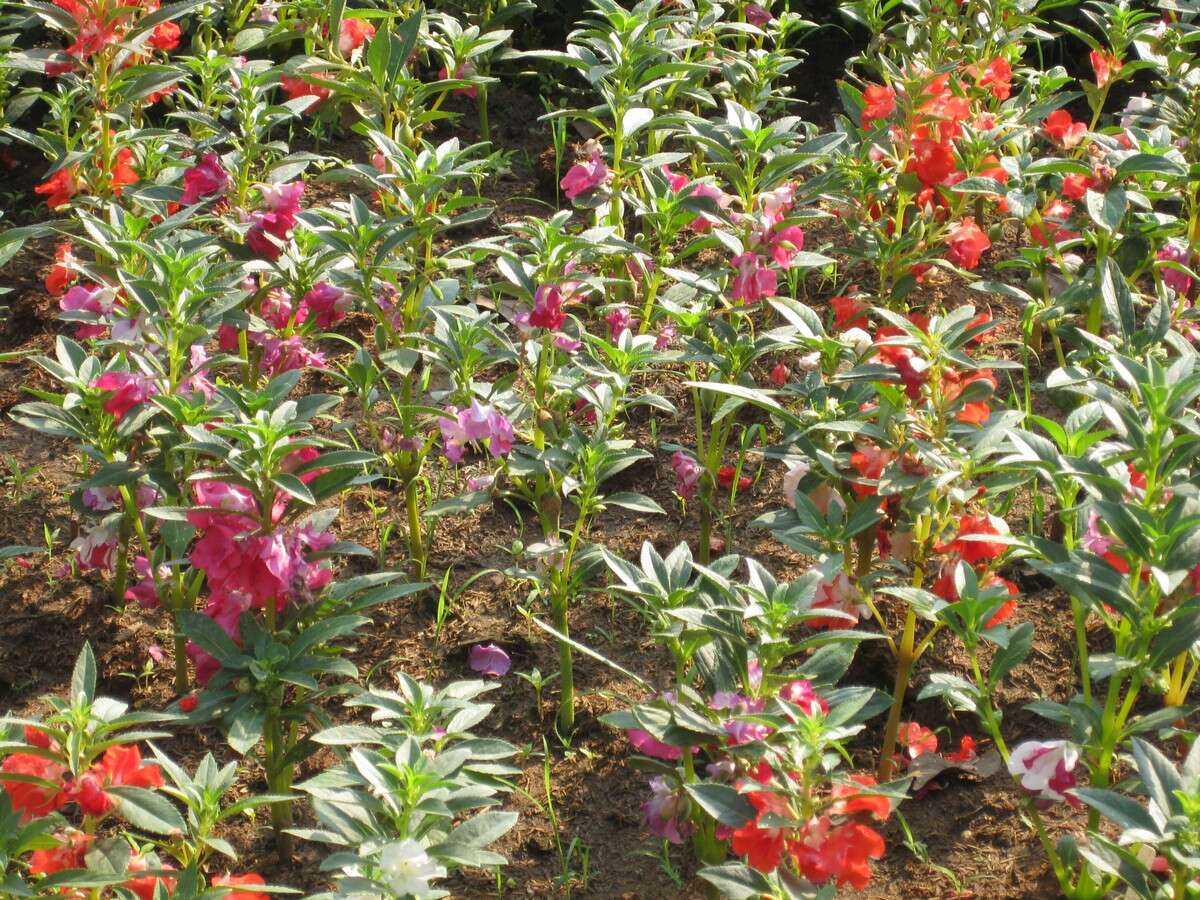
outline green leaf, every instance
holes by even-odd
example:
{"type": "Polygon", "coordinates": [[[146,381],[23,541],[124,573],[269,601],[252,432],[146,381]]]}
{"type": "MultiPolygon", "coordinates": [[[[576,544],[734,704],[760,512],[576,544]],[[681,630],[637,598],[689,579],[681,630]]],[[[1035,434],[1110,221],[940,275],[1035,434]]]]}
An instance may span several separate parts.
{"type": "Polygon", "coordinates": [[[698,872],[698,876],[717,888],[721,897],[731,900],[754,900],[766,896],[776,896],[776,890],[769,880],[761,873],[745,864],[737,863],[728,863],[723,865],[705,867],[698,872]]]}
{"type": "Polygon", "coordinates": [[[74,667],[71,684],[71,701],[74,706],[86,706],[94,702],[97,676],[96,660],[90,642],[85,642],[74,667]]]}
{"type": "Polygon", "coordinates": [[[231,748],[240,755],[244,756],[256,747],[262,737],[265,726],[265,711],[250,702],[239,709],[235,707],[227,734],[227,739],[231,748]]]}
{"type": "Polygon", "coordinates": [[[1031,651],[1035,629],[1033,623],[1025,622],[1009,631],[1008,644],[996,650],[988,676],[988,685],[994,688],[1003,678],[1026,658],[1031,651]]]}
{"type": "Polygon", "coordinates": [[[686,791],[704,811],[722,824],[732,828],[740,828],[756,816],[756,809],[748,800],[735,789],[727,785],[708,782],[683,785],[686,791]]]}
{"type": "Polygon", "coordinates": [[[1101,298],[1105,315],[1127,341],[1132,336],[1136,328],[1135,314],[1132,295],[1125,277],[1116,262],[1110,257],[1106,257],[1101,261],[1099,274],[1101,298]]]}
{"type": "Polygon", "coordinates": [[[1130,798],[1109,790],[1082,787],[1074,789],[1072,793],[1085,803],[1126,830],[1137,829],[1145,833],[1135,839],[1142,841],[1161,836],[1161,832],[1157,824],[1146,809],[1130,798]]]}
{"type": "Polygon", "coordinates": [[[186,826],[179,812],[166,796],[144,788],[128,786],[105,787],[105,793],[117,798],[119,814],[135,827],[155,834],[166,835],[182,834],[186,826]]]}

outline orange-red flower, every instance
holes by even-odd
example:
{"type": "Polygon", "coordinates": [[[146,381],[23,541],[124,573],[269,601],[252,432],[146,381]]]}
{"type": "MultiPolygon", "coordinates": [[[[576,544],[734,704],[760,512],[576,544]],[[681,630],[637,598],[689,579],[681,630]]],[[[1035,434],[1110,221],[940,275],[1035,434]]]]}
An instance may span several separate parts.
{"type": "Polygon", "coordinates": [[[955,158],[951,144],[947,141],[939,142],[926,138],[914,140],[912,169],[926,186],[932,186],[942,183],[955,169],[955,158]]]}
{"type": "Polygon", "coordinates": [[[45,280],[46,291],[53,296],[58,296],[64,293],[71,284],[78,279],[78,275],[70,266],[75,261],[72,252],[72,246],[70,242],[62,242],[56,247],[55,256],[55,264],[51,269],[45,280]]]}
{"type": "MultiPolygon", "coordinates": [[[[265,881],[262,876],[256,873],[249,873],[237,875],[218,875],[213,877],[211,881],[213,886],[220,887],[265,886],[265,881]]],[[[265,892],[255,891],[246,891],[238,890],[226,894],[224,900],[269,900],[269,896],[265,892]]]]}
{"type": "Polygon", "coordinates": [[[72,829],[54,836],[62,843],[53,848],[34,850],[29,861],[29,870],[32,875],[48,876],[67,869],[81,869],[85,867],[84,858],[90,844],[95,838],[78,830],[72,829]]]}
{"type": "Polygon", "coordinates": [[[1088,56],[1094,73],[1097,87],[1104,88],[1110,83],[1113,75],[1120,71],[1124,63],[1113,54],[1099,51],[1091,51],[1088,56]]]}
{"type": "Polygon", "coordinates": [[[947,259],[952,263],[968,270],[976,268],[979,264],[982,253],[991,247],[990,241],[985,233],[981,230],[972,217],[964,217],[963,221],[947,236],[947,259]]]}
{"type": "Polygon", "coordinates": [[[179,45],[182,32],[180,27],[177,23],[169,21],[158,24],[153,30],[147,42],[153,48],[166,52],[176,49],[179,45]]]}
{"type": "Polygon", "coordinates": [[[35,193],[46,196],[46,202],[49,209],[54,210],[66,205],[79,191],[81,187],[77,174],[78,170],[78,165],[71,165],[60,169],[46,181],[38,185],[34,189],[35,193]]]}
{"type": "Polygon", "coordinates": [[[878,821],[885,821],[891,813],[891,804],[887,797],[861,791],[858,787],[873,788],[878,786],[877,780],[869,774],[852,774],[848,777],[853,784],[835,784],[832,788],[832,795],[835,801],[830,808],[830,812],[836,815],[851,815],[861,812],[868,813],[878,821]]]}
{"type": "Polygon", "coordinates": [[[971,566],[992,561],[1004,553],[1007,545],[1002,542],[970,539],[978,537],[999,536],[1004,533],[997,528],[991,517],[985,514],[978,516],[966,515],[960,520],[958,534],[954,540],[946,544],[936,544],[934,550],[938,553],[955,553],[971,566]]]}
{"type": "Polygon", "coordinates": [[[1077,146],[1082,140],[1087,130],[1087,125],[1082,122],[1075,122],[1066,110],[1060,109],[1051,113],[1043,122],[1043,132],[1048,138],[1066,149],[1071,149],[1077,146]]]}
{"type": "Polygon", "coordinates": [[[810,821],[805,827],[798,840],[789,843],[789,850],[806,879],[819,884],[834,878],[838,887],[849,885],[859,890],[866,888],[871,879],[870,860],[883,857],[885,846],[882,837],[871,828],[856,822],[848,822],[831,829],[829,817],[821,816],[810,821]]]}
{"type": "Polygon", "coordinates": [[[773,872],[778,866],[786,847],[787,831],[781,828],[760,828],[758,822],[767,815],[788,819],[793,815],[786,798],[776,793],[756,791],[744,795],[757,811],[755,819],[732,832],[731,845],[734,852],[744,857],[752,867],[762,872],[773,872]]]}
{"type": "Polygon", "coordinates": [[[989,88],[996,99],[1003,101],[1009,98],[1011,91],[1011,84],[1013,73],[1011,66],[1006,59],[999,57],[991,62],[978,77],[977,86],[981,88],[989,88]]]}
{"type": "Polygon", "coordinates": [[[863,94],[864,106],[861,116],[861,126],[868,129],[873,121],[887,119],[896,108],[896,97],[894,89],[889,86],[870,84],[865,87],[863,94]]]}
{"type": "Polygon", "coordinates": [[[101,760],[73,782],[70,789],[71,799],[78,803],[81,809],[88,815],[101,815],[111,809],[114,804],[105,789],[112,786],[133,786],[145,788],[157,788],[164,784],[160,768],[154,763],[142,763],[140,749],[135,745],[113,746],[106,750],[101,760]]]}

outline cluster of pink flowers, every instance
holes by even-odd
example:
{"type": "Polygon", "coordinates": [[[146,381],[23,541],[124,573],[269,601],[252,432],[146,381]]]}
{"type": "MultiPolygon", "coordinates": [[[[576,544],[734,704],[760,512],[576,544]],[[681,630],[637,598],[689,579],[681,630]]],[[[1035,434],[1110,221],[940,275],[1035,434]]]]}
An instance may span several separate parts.
{"type": "Polygon", "coordinates": [[[262,185],[261,192],[265,208],[254,213],[250,217],[251,225],[246,235],[246,243],[258,256],[271,261],[278,259],[283,244],[290,239],[305,188],[303,181],[277,185],[262,185]]]}
{"type": "Polygon", "coordinates": [[[467,408],[460,410],[453,405],[446,407],[446,413],[438,419],[445,455],[450,462],[459,463],[464,459],[466,443],[486,441],[490,454],[497,458],[505,456],[511,451],[515,438],[511,423],[505,416],[489,404],[483,404],[476,400],[467,408]]]}
{"type": "Polygon", "coordinates": [[[794,186],[784,185],[757,197],[758,215],[746,250],[729,261],[736,273],[732,281],[730,295],[733,300],[748,303],[756,302],[762,298],[775,296],[778,288],[778,274],[768,265],[772,261],[784,270],[789,269],[796,253],[803,249],[805,236],[800,226],[782,224],[794,204],[794,186]]]}
{"type": "MultiPolygon", "coordinates": [[[[289,600],[306,600],[329,583],[333,574],[328,567],[309,561],[308,554],[328,548],[334,541],[333,534],[306,526],[276,527],[290,500],[283,492],[276,496],[266,522],[253,494],[245,487],[220,481],[200,481],[194,486],[195,507],[188,512],[188,521],[200,534],[189,554],[191,564],[205,573],[209,596],[204,612],[237,641],[240,614],[272,604],[280,612],[289,600]]],[[[218,668],[216,661],[192,645],[188,651],[197,667],[197,681],[205,684],[218,668]]],[[[308,448],[293,453],[288,459],[292,470],[317,457],[317,450],[308,448]]],[[[321,473],[317,468],[299,476],[302,482],[310,481],[321,473]]]]}

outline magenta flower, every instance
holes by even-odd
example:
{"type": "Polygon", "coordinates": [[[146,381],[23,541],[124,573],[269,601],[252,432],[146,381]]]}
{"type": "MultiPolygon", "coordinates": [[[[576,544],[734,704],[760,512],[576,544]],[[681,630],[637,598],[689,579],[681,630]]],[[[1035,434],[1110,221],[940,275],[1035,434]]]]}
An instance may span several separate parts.
{"type": "Polygon", "coordinates": [[[93,511],[104,512],[115,509],[121,501],[119,489],[115,487],[99,487],[97,488],[87,488],[82,491],[81,498],[82,505],[93,511]]]}
{"type": "Polygon", "coordinates": [[[106,315],[112,312],[114,301],[112,290],[97,285],[76,284],[69,289],[59,301],[60,308],[65,312],[84,311],[93,313],[97,315],[106,315]]]}
{"type": "MultiPolygon", "coordinates": [[[[715,201],[720,209],[727,209],[736,198],[726,193],[715,185],[705,182],[691,182],[691,196],[711,199],[715,201]]],[[[703,214],[692,221],[688,226],[693,232],[702,233],[710,231],[715,222],[703,214]]]]}
{"type": "Polygon", "coordinates": [[[158,391],[155,385],[149,377],[127,372],[107,372],[94,379],[90,386],[94,389],[113,392],[111,396],[104,401],[103,409],[119,420],[134,407],[146,401],[158,391]]]}
{"type": "Polygon", "coordinates": [[[1018,777],[1022,788],[1037,797],[1037,805],[1043,808],[1057,801],[1065,800],[1073,806],[1080,807],[1081,803],[1070,791],[1077,783],[1074,771],[1079,759],[1079,749],[1070,743],[1060,740],[1050,741],[1026,741],[1013,750],[1008,763],[1008,770],[1014,777],[1018,777]]]}
{"type": "Polygon", "coordinates": [[[183,176],[184,190],[179,202],[183,206],[189,206],[210,195],[223,194],[229,186],[229,175],[222,167],[219,156],[214,152],[207,152],[201,158],[199,163],[185,171],[183,176]]]}
{"type": "Polygon", "coordinates": [[[326,282],[318,282],[302,297],[301,306],[313,314],[316,324],[323,329],[327,329],[344,318],[351,306],[351,298],[342,290],[326,282]]]}
{"type": "MultiPolygon", "coordinates": [[[[154,609],[160,605],[159,591],[155,579],[152,575],[150,564],[147,558],[139,555],[135,558],[133,568],[139,579],[133,586],[126,590],[124,597],[127,601],[134,601],[143,609],[154,609]]],[[[157,573],[160,579],[169,577],[170,571],[166,566],[160,566],[157,573]]]]}
{"type": "Polygon", "coordinates": [[[686,500],[690,500],[694,495],[696,486],[701,478],[702,470],[697,460],[681,451],[677,451],[672,455],[671,464],[677,479],[677,492],[686,500]]]}
{"type": "Polygon", "coordinates": [[[761,723],[753,722],[740,719],[731,719],[723,723],[723,727],[729,738],[729,744],[737,746],[762,740],[768,737],[773,731],[770,727],[761,723]]]}
{"type": "Polygon", "coordinates": [[[300,210],[300,201],[307,187],[303,181],[282,184],[269,185],[265,184],[260,186],[260,193],[263,201],[270,211],[295,216],[300,210]]]}
{"type": "Polygon", "coordinates": [[[283,339],[272,336],[264,336],[259,339],[263,349],[262,368],[274,375],[284,372],[307,367],[318,368],[327,368],[327,363],[323,352],[311,350],[305,346],[301,335],[293,335],[283,339]]]}
{"type": "Polygon", "coordinates": [[[1120,543],[1119,540],[1100,531],[1101,516],[1098,512],[1092,511],[1089,516],[1087,530],[1080,543],[1083,548],[1099,556],[1103,556],[1108,553],[1112,546],[1120,543]]]}
{"type": "MultiPolygon", "coordinates": [[[[290,294],[281,289],[273,289],[268,291],[260,306],[260,314],[265,321],[276,329],[282,329],[287,327],[295,311],[290,294]]],[[[296,318],[298,324],[303,321],[307,311],[301,309],[296,318]]]]}
{"type": "Polygon", "coordinates": [[[648,781],[653,796],[642,805],[643,823],[652,833],[675,844],[682,844],[691,833],[692,825],[689,819],[690,813],[690,802],[685,793],[670,786],[664,777],[656,776],[648,781]]]}
{"type": "Polygon", "coordinates": [[[655,340],[655,350],[660,352],[668,349],[674,342],[677,338],[678,334],[677,329],[674,323],[668,322],[662,326],[655,340]]]}
{"type": "MultiPolygon", "coordinates": [[[[1160,269],[1163,282],[1180,296],[1184,296],[1190,293],[1194,283],[1192,278],[1185,273],[1171,267],[1163,267],[1160,269]]],[[[1157,259],[1161,261],[1171,261],[1190,267],[1191,261],[1191,255],[1187,248],[1172,240],[1168,240],[1157,254],[1157,259]]]]}
{"type": "Polygon", "coordinates": [[[759,257],[751,252],[746,252],[731,260],[731,265],[738,271],[732,282],[731,295],[733,300],[748,303],[755,302],[765,297],[775,296],[777,289],[777,274],[771,269],[764,265],[759,257]]]}
{"type": "Polygon", "coordinates": [[[749,3],[745,9],[745,16],[747,23],[760,28],[772,20],[770,12],[756,3],[749,3]]]}
{"type": "Polygon", "coordinates": [[[667,181],[670,188],[673,192],[678,193],[691,182],[687,175],[672,171],[668,165],[664,165],[660,167],[660,172],[667,181]]]}
{"type": "Polygon", "coordinates": [[[610,174],[599,150],[594,150],[586,163],[578,163],[571,167],[561,180],[560,185],[569,200],[573,200],[581,194],[588,193],[605,184],[610,179],[610,174]]]}
{"type": "Polygon", "coordinates": [[[776,263],[785,270],[791,267],[791,261],[795,254],[804,248],[805,232],[798,226],[789,226],[782,229],[772,231],[769,237],[771,254],[776,263]]]}
{"type": "Polygon", "coordinates": [[[819,712],[823,714],[829,711],[829,704],[815,692],[810,681],[802,678],[788,683],[781,688],[778,695],[780,699],[799,707],[806,716],[813,716],[819,712]]]}
{"type": "Polygon", "coordinates": [[[489,452],[495,457],[505,456],[511,451],[515,437],[511,424],[507,418],[488,404],[482,404],[476,399],[469,408],[460,411],[454,406],[447,407],[446,412],[438,421],[445,455],[450,462],[457,463],[463,461],[466,443],[487,440],[489,452]]]}
{"type": "Polygon", "coordinates": [[[659,741],[647,732],[641,729],[626,729],[626,736],[635,750],[642,755],[667,761],[677,761],[682,759],[682,748],[669,745],[659,741]]]}
{"type": "Polygon", "coordinates": [[[635,322],[628,307],[624,305],[619,305],[610,312],[606,317],[611,339],[616,342],[624,331],[632,331],[635,322]]]}
{"type": "Polygon", "coordinates": [[[529,316],[529,324],[534,327],[544,328],[553,331],[558,330],[566,320],[566,314],[562,311],[563,301],[563,293],[557,285],[540,285],[536,290],[534,298],[534,307],[529,316]]]}
{"type": "Polygon", "coordinates": [[[508,673],[511,667],[511,661],[509,655],[501,648],[494,644],[480,644],[472,647],[469,653],[469,664],[472,670],[481,674],[494,677],[501,677],[508,673]]]}
{"type": "MultiPolygon", "coordinates": [[[[477,75],[477,69],[471,61],[466,61],[456,67],[454,78],[460,80],[465,80],[477,75]]],[[[465,97],[471,99],[476,99],[478,95],[478,88],[475,84],[464,88],[458,88],[452,91],[452,95],[465,97]]],[[[448,69],[444,66],[438,71],[438,79],[443,80],[449,80],[448,69]]]]}
{"type": "Polygon", "coordinates": [[[279,185],[263,185],[260,190],[267,209],[253,213],[251,217],[252,224],[246,235],[246,243],[257,255],[274,262],[279,256],[282,249],[280,245],[290,239],[296,216],[300,210],[299,202],[306,188],[303,181],[279,185]]]}

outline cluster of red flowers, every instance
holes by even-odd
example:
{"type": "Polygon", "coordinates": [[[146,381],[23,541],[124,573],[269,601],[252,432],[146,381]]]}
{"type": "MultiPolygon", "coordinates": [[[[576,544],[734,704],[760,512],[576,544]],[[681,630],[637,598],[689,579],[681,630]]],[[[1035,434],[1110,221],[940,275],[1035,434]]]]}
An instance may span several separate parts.
{"type": "MultiPolygon", "coordinates": [[[[797,826],[780,827],[778,821],[796,820],[796,813],[785,795],[771,791],[749,791],[744,795],[756,810],[755,818],[729,834],[732,849],[759,871],[770,872],[778,868],[786,853],[805,878],[817,885],[834,880],[838,887],[850,886],[859,890],[866,888],[871,878],[870,860],[882,858],[885,848],[883,838],[860,818],[882,822],[888,818],[891,808],[887,798],[869,792],[878,785],[870,775],[852,775],[849,783],[833,786],[830,804],[824,812],[797,826]]],[[[760,783],[769,784],[770,775],[760,783]]]]}
{"type": "MultiPolygon", "coordinates": [[[[0,783],[8,795],[14,811],[20,814],[23,822],[51,813],[73,802],[87,816],[104,816],[116,806],[106,789],[114,786],[161,787],[163,783],[161,772],[156,764],[142,762],[140,750],[136,745],[116,745],[108,748],[99,761],[74,778],[63,761],[49,756],[17,752],[6,757],[0,767],[0,783]]],[[[25,740],[29,745],[49,751],[56,756],[62,750],[47,734],[33,727],[25,726],[25,740]]]]}
{"type": "Polygon", "coordinates": [[[129,148],[121,148],[115,155],[110,166],[105,165],[104,160],[97,158],[96,162],[99,178],[91,182],[82,175],[78,163],[60,168],[48,179],[34,188],[35,193],[45,196],[48,209],[56,210],[66,205],[75,195],[89,191],[95,192],[104,185],[112,196],[119,197],[124,187],[136,183],[139,177],[133,165],[133,151],[129,148]]]}
{"type": "MultiPolygon", "coordinates": [[[[157,11],[160,5],[156,0],[54,0],[55,5],[66,11],[73,19],[76,27],[75,40],[65,51],[78,62],[85,62],[92,56],[121,42],[134,24],[144,15],[157,11]]],[[[182,29],[174,22],[162,22],[155,26],[146,42],[151,48],[166,52],[178,48],[182,29]]],[[[72,66],[66,63],[48,63],[46,69],[47,75],[58,75],[70,70],[72,66]]]]}

